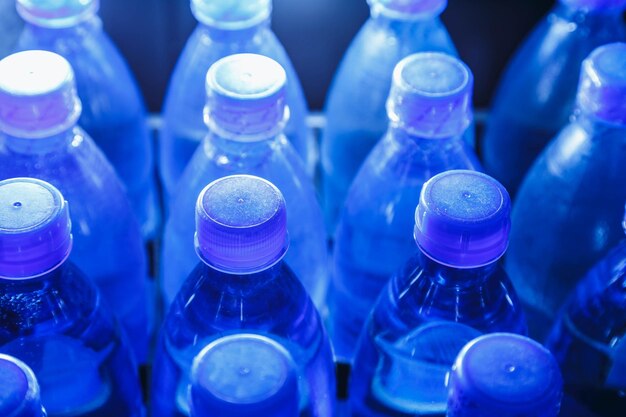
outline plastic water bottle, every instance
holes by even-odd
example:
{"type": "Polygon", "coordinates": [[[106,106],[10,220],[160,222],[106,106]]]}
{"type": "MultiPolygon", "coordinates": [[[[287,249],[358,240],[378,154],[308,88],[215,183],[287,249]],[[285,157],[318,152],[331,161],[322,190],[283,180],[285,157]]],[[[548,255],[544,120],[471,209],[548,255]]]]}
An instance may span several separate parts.
{"type": "Polygon", "coordinates": [[[17,14],[15,8],[15,4],[11,1],[0,2],[0,58],[3,58],[13,52],[16,43],[22,28],[23,22],[17,14]]]}
{"type": "Polygon", "coordinates": [[[100,0],[16,0],[17,10],[26,23],[18,43],[18,50],[40,49],[58,53],[69,61],[75,72],[78,93],[82,103],[82,111],[79,124],[93,139],[114,167],[122,182],[131,201],[133,210],[139,221],[144,239],[148,240],[156,238],[160,222],[160,216],[155,182],[156,178],[153,159],[152,140],[146,122],[146,113],[140,91],[124,59],[103,30],[101,21],[97,15],[100,0]]]}
{"type": "Polygon", "coordinates": [[[25,362],[37,376],[41,389],[41,399],[50,417],[62,416],[109,417],[142,417],[144,413],[136,367],[131,351],[121,339],[119,328],[111,313],[105,308],[97,290],[88,279],[68,258],[72,249],[72,239],[68,205],[61,193],[49,183],[30,178],[18,178],[0,181],[0,303],[0,352],[16,357],[25,362]]]}
{"type": "Polygon", "coordinates": [[[102,296],[119,318],[131,341],[138,360],[145,361],[148,347],[148,300],[146,257],[139,226],[132,212],[130,204],[121,184],[112,167],[86,133],[76,126],[81,110],[81,104],[76,95],[73,73],[69,63],[59,55],[45,51],[27,51],[14,54],[0,61],[0,179],[19,177],[36,177],[52,183],[61,191],[72,205],[75,245],[71,258],[102,291],[102,296]]]}
{"type": "Polygon", "coordinates": [[[171,197],[176,191],[179,178],[206,134],[206,128],[203,122],[203,110],[206,100],[203,88],[207,71],[216,61],[231,54],[250,53],[265,55],[279,62],[287,74],[286,99],[291,115],[284,132],[306,165],[312,170],[314,156],[310,147],[305,119],[307,112],[305,97],[296,73],[284,49],[270,28],[270,19],[272,8],[272,0],[191,0],[191,9],[199,24],[189,39],[178,61],[169,85],[164,105],[164,123],[160,140],[160,172],[167,196],[171,197]]]}
{"type": "Polygon", "coordinates": [[[191,375],[190,402],[191,406],[190,417],[212,416],[217,417],[299,417],[298,373],[296,365],[288,351],[280,344],[268,337],[256,334],[235,334],[215,340],[200,352],[194,360],[191,375]]]}
{"type": "Polygon", "coordinates": [[[499,266],[498,260],[506,250],[510,225],[510,202],[506,189],[488,175],[466,170],[452,170],[436,175],[424,184],[415,214],[415,238],[419,251],[390,281],[383,290],[361,334],[350,380],[349,395],[353,416],[407,416],[445,413],[447,401],[446,376],[461,348],[482,333],[504,331],[525,334],[526,325],[520,303],[504,269],[499,266]]]}
{"type": "MultiPolygon", "coordinates": [[[[614,416],[626,410],[626,298],[624,294],[626,287],[626,239],[623,240],[604,258],[591,269],[579,284],[562,310],[546,344],[556,357],[563,371],[566,395],[570,401],[566,402],[568,415],[614,416]]],[[[626,233],[626,214],[622,225],[626,233]]]]}
{"type": "Polygon", "coordinates": [[[626,43],[617,43],[598,48],[583,63],[576,110],[572,122],[562,130],[541,155],[530,170],[520,189],[513,212],[513,226],[511,234],[511,245],[506,262],[507,269],[526,308],[532,333],[543,339],[563,302],[578,280],[623,237],[620,227],[626,195],[625,163],[626,159],[626,43]]]}
{"type": "Polygon", "coordinates": [[[622,17],[626,4],[626,0],[558,0],[557,5],[535,29],[512,59],[502,79],[494,100],[482,147],[485,167],[488,172],[503,183],[512,196],[516,195],[522,180],[534,161],[548,143],[569,120],[575,104],[578,73],[581,63],[595,48],[608,43],[626,40],[626,26],[622,17]]]}
{"type": "Polygon", "coordinates": [[[338,359],[351,360],[362,327],[381,290],[390,278],[415,252],[415,243],[413,239],[414,212],[422,185],[433,175],[451,169],[478,169],[479,164],[475,155],[462,138],[472,119],[471,101],[473,82],[472,73],[466,65],[457,59],[441,53],[418,53],[401,60],[395,70],[393,84],[387,106],[390,123],[387,133],[366,159],[349,192],[335,235],[332,286],[329,296],[330,332],[338,359]]]}
{"type": "Polygon", "coordinates": [[[278,186],[286,198],[291,246],[286,259],[318,306],[322,307],[328,282],[327,269],[327,250],[322,211],[316,199],[314,187],[300,159],[282,132],[287,116],[285,104],[285,72],[279,64],[267,57],[251,54],[239,54],[222,59],[214,64],[206,75],[207,101],[205,117],[209,132],[196,152],[179,183],[178,191],[172,199],[171,213],[165,228],[163,266],[164,293],[167,305],[171,303],[186,278],[198,262],[193,249],[194,223],[194,209],[198,194],[209,183],[221,177],[233,174],[250,174],[265,178],[278,186]]]}
{"type": "Polygon", "coordinates": [[[323,175],[323,191],[326,222],[329,232],[333,233],[350,186],[362,163],[370,151],[385,133],[388,123],[385,105],[392,82],[392,74],[395,66],[401,59],[416,52],[435,51],[456,55],[456,50],[439,16],[447,5],[447,0],[368,0],[371,10],[371,17],[365,24],[351,44],[336,74],[327,99],[326,107],[327,123],[321,147],[321,159],[323,175]]]}
{"type": "Polygon", "coordinates": [[[508,333],[494,333],[477,338],[464,347],[458,356],[450,373],[448,385],[449,391],[447,417],[558,417],[563,391],[563,381],[559,366],[552,354],[540,344],[526,337],[508,333]]]}
{"type": "Polygon", "coordinates": [[[7,417],[46,417],[45,411],[42,407],[40,397],[40,388],[33,372],[25,363],[9,355],[0,354],[0,415],[7,417]]]}
{"type": "Polygon", "coordinates": [[[192,362],[204,347],[220,337],[244,331],[258,333],[271,337],[287,349],[296,364],[299,378],[300,415],[318,417],[332,416],[335,391],[334,363],[330,344],[319,315],[301,283],[283,260],[289,243],[287,228],[285,201],[277,188],[269,182],[257,177],[245,175],[235,175],[222,178],[208,185],[198,196],[196,210],[197,231],[195,240],[199,263],[185,282],[166,317],[157,349],[154,368],[152,397],[154,417],[177,417],[189,415],[188,395],[192,362]]]}

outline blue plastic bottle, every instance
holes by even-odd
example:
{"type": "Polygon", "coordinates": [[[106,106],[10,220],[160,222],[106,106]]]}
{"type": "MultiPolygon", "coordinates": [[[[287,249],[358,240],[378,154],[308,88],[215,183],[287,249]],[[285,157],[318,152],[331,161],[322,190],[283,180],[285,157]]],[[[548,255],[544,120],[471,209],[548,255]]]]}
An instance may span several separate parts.
{"type": "Polygon", "coordinates": [[[220,337],[241,332],[258,333],[271,337],[287,349],[296,365],[299,379],[299,412],[301,416],[326,417],[333,415],[335,384],[333,357],[329,341],[316,308],[302,285],[283,259],[289,245],[285,203],[280,192],[274,185],[260,178],[246,175],[235,175],[222,178],[208,185],[198,196],[196,208],[196,246],[199,262],[179,292],[166,317],[158,346],[154,365],[152,397],[154,417],[179,417],[189,415],[188,395],[192,362],[204,347],[220,337]]]}
{"type": "Polygon", "coordinates": [[[513,212],[511,246],[506,259],[507,269],[525,305],[531,331],[538,338],[543,339],[563,302],[581,277],[623,237],[619,226],[626,194],[626,43],[617,43],[598,48],[583,63],[577,99],[577,109],[571,123],[564,128],[533,165],[520,189],[513,212]]]}
{"type": "Polygon", "coordinates": [[[72,206],[75,245],[71,258],[99,288],[104,298],[120,320],[130,339],[138,360],[145,361],[148,347],[148,309],[151,304],[148,298],[146,258],[140,230],[123,187],[110,164],[85,132],[75,125],[82,109],[76,93],[72,69],[67,61],[59,55],[45,51],[27,51],[14,54],[0,61],[0,179],[19,177],[36,177],[51,183],[61,190],[72,206]]]}
{"type": "Polygon", "coordinates": [[[286,99],[291,115],[285,129],[286,136],[311,171],[314,163],[305,122],[307,107],[303,91],[295,71],[284,49],[270,28],[272,0],[249,0],[245,1],[221,0],[191,0],[191,9],[199,24],[187,42],[172,76],[164,104],[164,123],[160,140],[160,172],[167,197],[171,197],[176,191],[178,182],[192,156],[206,135],[206,127],[203,121],[203,109],[207,101],[203,88],[207,71],[213,63],[229,55],[241,53],[253,53],[267,56],[279,62],[286,72],[288,81],[286,99]]]}
{"type": "Polygon", "coordinates": [[[155,182],[156,178],[153,159],[152,140],[146,122],[146,112],[141,94],[132,75],[123,58],[102,28],[102,23],[97,14],[100,0],[16,0],[17,10],[26,23],[18,43],[18,50],[40,49],[58,53],[68,60],[75,71],[77,90],[83,106],[79,124],[93,139],[112,164],[123,183],[131,201],[133,210],[139,221],[144,239],[148,240],[156,238],[160,223],[160,216],[155,182]]]}
{"type": "Polygon", "coordinates": [[[191,373],[190,404],[190,417],[259,417],[300,417],[297,367],[288,351],[281,345],[270,338],[260,335],[243,333],[223,337],[214,341],[201,351],[194,360],[191,373]]]}
{"type": "Polygon", "coordinates": [[[133,355],[123,340],[113,315],[104,307],[98,291],[82,272],[67,259],[72,249],[72,239],[68,205],[61,193],[49,183],[30,178],[17,178],[0,181],[0,318],[0,352],[16,357],[26,363],[36,375],[41,388],[41,399],[50,417],[64,416],[83,417],[144,417],[140,387],[133,355]]]}
{"type": "Polygon", "coordinates": [[[46,417],[46,413],[41,404],[39,385],[33,372],[27,365],[18,359],[8,355],[0,354],[0,415],[7,417],[46,417]]]}
{"type": "Polygon", "coordinates": [[[503,331],[523,334],[527,329],[521,306],[505,271],[497,263],[506,250],[510,225],[510,202],[506,190],[491,177],[474,171],[452,170],[436,175],[424,184],[415,214],[414,234],[419,251],[385,286],[362,331],[352,369],[349,397],[353,417],[408,416],[445,413],[447,400],[446,376],[461,348],[482,333],[503,331]]]}
{"type": "Polygon", "coordinates": [[[368,0],[371,10],[371,17],[365,24],[351,44],[336,74],[327,99],[326,107],[327,123],[321,147],[321,158],[323,177],[323,191],[326,222],[329,232],[333,233],[350,186],[366,156],[385,133],[388,123],[385,105],[392,82],[392,74],[395,66],[401,59],[416,52],[435,51],[456,55],[456,50],[439,16],[447,5],[447,0],[368,0]]]}
{"type": "Polygon", "coordinates": [[[622,17],[626,4],[626,0],[558,0],[557,5],[535,29],[512,59],[502,79],[492,106],[492,111],[487,125],[482,148],[485,167],[488,173],[499,179],[514,197],[523,179],[533,162],[552,138],[568,123],[575,104],[579,69],[582,62],[595,48],[608,43],[626,40],[626,26],[622,17]]]}
{"type": "Polygon", "coordinates": [[[524,336],[507,333],[494,333],[477,338],[465,346],[459,354],[450,373],[448,385],[448,404],[447,417],[558,417],[563,391],[563,379],[557,362],[550,352],[537,342],[524,336]]]}
{"type": "Polygon", "coordinates": [[[267,57],[251,54],[239,54],[222,59],[214,64],[206,75],[207,99],[205,118],[209,131],[190,163],[179,183],[178,190],[172,200],[171,213],[165,228],[163,266],[164,293],[167,306],[171,303],[184,281],[198,262],[192,245],[195,229],[193,212],[198,194],[209,183],[223,176],[234,174],[250,174],[266,178],[282,190],[287,203],[291,248],[286,259],[317,305],[322,307],[328,282],[327,269],[327,250],[322,211],[316,199],[314,187],[300,159],[282,132],[288,114],[285,105],[285,72],[279,64],[267,57]]]}
{"type": "MultiPolygon", "coordinates": [[[[589,271],[569,298],[558,319],[545,345],[553,352],[562,368],[568,400],[566,409],[570,415],[613,416],[626,410],[626,239],[623,240],[604,258],[589,271]]],[[[626,233],[626,214],[622,225],[626,233]]]]}
{"type": "Polygon", "coordinates": [[[415,251],[413,236],[414,212],[422,185],[433,175],[451,169],[478,169],[479,164],[475,155],[462,138],[472,119],[471,101],[473,82],[472,74],[468,67],[456,58],[440,53],[418,53],[410,56],[401,61],[396,68],[388,106],[389,126],[387,133],[366,159],[350,190],[336,231],[332,277],[332,288],[329,293],[330,331],[339,360],[351,360],[360,331],[381,290],[394,272],[398,270],[415,251]]]}

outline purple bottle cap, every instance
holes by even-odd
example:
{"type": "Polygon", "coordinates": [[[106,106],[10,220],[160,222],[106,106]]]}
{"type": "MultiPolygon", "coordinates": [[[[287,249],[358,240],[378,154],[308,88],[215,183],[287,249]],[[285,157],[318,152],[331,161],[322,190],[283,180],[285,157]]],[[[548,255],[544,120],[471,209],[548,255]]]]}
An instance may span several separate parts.
{"type": "Polygon", "coordinates": [[[510,228],[510,198],[505,188],[492,177],[479,172],[464,170],[453,170],[438,174],[425,183],[421,191],[419,204],[416,209],[414,234],[416,242],[425,255],[442,264],[458,268],[474,268],[492,263],[503,255],[508,245],[508,236],[510,228]]]}
{"type": "Polygon", "coordinates": [[[206,416],[251,417],[263,416],[282,417],[295,417],[299,415],[298,380],[294,362],[286,349],[271,339],[260,335],[248,334],[238,334],[218,339],[205,347],[195,359],[192,367],[190,397],[192,417],[206,416]]]}
{"type": "Polygon", "coordinates": [[[583,61],[578,91],[577,101],[578,107],[583,113],[590,114],[611,123],[626,124],[626,43],[612,43],[597,48],[583,61]]]}
{"type": "Polygon", "coordinates": [[[561,0],[562,3],[569,6],[577,9],[596,10],[613,10],[618,12],[626,8],[626,0],[561,0]]]}
{"type": "Polygon", "coordinates": [[[191,0],[191,10],[196,19],[203,24],[223,30],[238,30],[248,28],[256,25],[270,18],[272,10],[272,0],[248,0],[244,1],[238,0],[191,0]]]}
{"type": "Polygon", "coordinates": [[[71,27],[91,17],[96,14],[99,8],[99,0],[16,0],[16,7],[19,14],[25,21],[38,26],[56,28],[71,27]]]}
{"type": "Polygon", "coordinates": [[[286,72],[277,62],[265,56],[253,54],[235,54],[222,59],[213,64],[207,72],[206,80],[207,102],[204,112],[204,119],[208,127],[224,136],[235,140],[246,141],[261,140],[276,135],[282,130],[287,117],[285,101],[286,72]]]}
{"type": "Polygon", "coordinates": [[[274,185],[265,179],[248,175],[234,175],[221,178],[211,183],[200,193],[196,208],[196,250],[203,261],[213,268],[230,273],[254,273],[268,268],[283,258],[288,246],[288,240],[286,224],[286,208],[282,194],[274,185]]]}
{"type": "Polygon", "coordinates": [[[382,14],[391,18],[401,20],[410,20],[436,16],[440,15],[444,11],[447,6],[447,0],[368,0],[373,15],[382,14]]]}
{"type": "Polygon", "coordinates": [[[432,138],[443,138],[461,135],[471,123],[473,115],[471,105],[473,82],[472,72],[463,62],[447,54],[431,52],[410,55],[398,63],[393,72],[393,81],[389,98],[387,102],[387,112],[391,123],[421,137],[432,138]]]}
{"type": "Polygon", "coordinates": [[[482,417],[556,417],[559,413],[563,383],[558,364],[550,352],[538,343],[524,336],[506,333],[492,333],[473,340],[462,349],[456,360],[449,377],[448,417],[468,417],[480,415],[482,417]]]}
{"type": "Polygon", "coordinates": [[[0,277],[10,279],[19,279],[35,277],[53,270],[65,261],[70,253],[72,245],[71,227],[67,203],[60,192],[49,183],[33,178],[16,178],[0,181],[0,277]]]}
{"type": "Polygon", "coordinates": [[[8,355],[0,354],[0,415],[4,417],[43,417],[40,399],[40,389],[34,374],[30,368],[20,360],[8,355]]]}
{"type": "Polygon", "coordinates": [[[40,138],[52,136],[70,128],[75,124],[81,114],[81,105],[76,93],[73,70],[67,60],[59,55],[46,51],[32,50],[13,54],[0,61],[0,130],[8,135],[24,138],[40,138]]]}

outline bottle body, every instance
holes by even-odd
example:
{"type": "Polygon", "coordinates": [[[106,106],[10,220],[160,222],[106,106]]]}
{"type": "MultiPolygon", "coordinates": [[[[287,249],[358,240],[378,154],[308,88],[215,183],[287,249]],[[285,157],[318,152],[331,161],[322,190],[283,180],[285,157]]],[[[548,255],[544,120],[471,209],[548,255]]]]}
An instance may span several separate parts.
{"type": "Polygon", "coordinates": [[[74,69],[78,94],[82,102],[82,113],[78,124],[86,130],[114,167],[124,186],[141,227],[144,240],[155,239],[160,225],[160,212],[156,187],[152,143],[146,120],[146,111],[138,87],[121,55],[101,28],[101,21],[95,16],[90,19],[69,28],[52,29],[26,24],[18,42],[18,50],[41,49],[55,52],[66,58],[74,69]]]}
{"type": "Polygon", "coordinates": [[[115,313],[129,337],[138,360],[142,362],[146,360],[148,344],[149,309],[151,305],[148,297],[146,256],[139,227],[122,186],[112,167],[88,136],[80,128],[74,128],[55,137],[40,139],[22,139],[0,134],[0,179],[19,177],[35,177],[49,182],[58,188],[70,203],[73,222],[74,249],[70,258],[98,287],[107,303],[115,313]]]}
{"type": "Polygon", "coordinates": [[[262,141],[249,143],[227,139],[210,132],[195,153],[179,183],[179,192],[172,198],[171,214],[165,228],[163,252],[168,256],[163,256],[164,296],[166,305],[170,305],[185,279],[197,263],[197,256],[194,250],[194,236],[195,228],[193,212],[198,195],[206,185],[219,178],[234,174],[246,174],[255,175],[269,180],[279,188],[285,197],[287,210],[287,226],[289,231],[290,247],[286,259],[317,305],[322,308],[328,282],[327,269],[327,249],[321,208],[317,202],[313,185],[307,175],[300,159],[283,134],[262,141]]]}
{"type": "Polygon", "coordinates": [[[187,393],[193,358],[210,342],[225,335],[241,332],[261,334],[276,340],[288,350],[297,365],[300,378],[300,416],[332,416],[335,390],[334,371],[331,347],[317,311],[296,277],[283,262],[279,262],[273,266],[260,272],[245,275],[229,274],[218,271],[200,262],[187,280],[173,303],[164,323],[155,360],[153,387],[154,416],[188,416],[189,408],[187,393]]]}
{"type": "Polygon", "coordinates": [[[321,154],[323,190],[326,223],[329,233],[333,233],[350,186],[365,158],[386,131],[388,123],[385,105],[392,82],[392,75],[395,65],[403,58],[414,53],[424,51],[438,51],[456,55],[456,50],[445,28],[438,18],[426,20],[403,21],[393,20],[380,15],[369,19],[353,41],[341,63],[330,89],[325,110],[327,122],[322,143],[321,154]]]}
{"type": "Polygon", "coordinates": [[[76,416],[104,417],[108,416],[143,417],[144,413],[135,362],[114,318],[103,305],[98,292],[81,272],[70,262],[66,262],[61,266],[42,276],[23,280],[0,279],[0,312],[5,319],[1,324],[0,351],[14,356],[25,362],[36,374],[41,390],[42,401],[49,417],[69,415],[76,416]]]}
{"type": "Polygon", "coordinates": [[[623,126],[610,124],[580,114],[573,123],[567,126],[543,152],[532,167],[521,187],[513,210],[511,240],[506,262],[507,269],[526,308],[531,332],[536,338],[543,339],[565,298],[582,275],[623,237],[620,226],[623,213],[623,205],[626,200],[626,182],[623,163],[626,157],[626,131],[623,126]]]}
{"type": "Polygon", "coordinates": [[[460,350],[468,342],[482,333],[501,331],[525,334],[526,325],[519,301],[505,272],[495,263],[474,269],[458,269],[441,265],[419,252],[406,265],[384,288],[362,332],[353,367],[350,388],[352,416],[377,416],[390,415],[405,416],[426,414],[445,415],[447,400],[446,375],[460,350]]]}
{"type": "Polygon", "coordinates": [[[596,47],[609,43],[626,39],[626,29],[620,13],[613,11],[582,11],[560,4],[536,28],[510,62],[499,86],[482,146],[486,171],[502,182],[512,196],[516,194],[525,175],[534,161],[548,143],[568,121],[574,109],[580,66],[582,62],[596,47]]]}
{"type": "Polygon", "coordinates": [[[390,278],[415,252],[415,242],[413,238],[414,213],[422,186],[429,178],[441,172],[452,169],[468,169],[481,170],[477,158],[460,137],[433,139],[415,137],[400,129],[391,128],[385,137],[379,142],[365,161],[350,190],[336,232],[331,287],[329,291],[330,331],[337,357],[343,360],[351,360],[362,327],[381,290],[390,278]]]}
{"type": "Polygon", "coordinates": [[[269,27],[269,22],[264,22],[257,27],[239,31],[221,31],[199,24],[189,39],[178,61],[169,85],[164,105],[164,123],[160,140],[160,174],[164,185],[167,201],[174,195],[178,182],[194,153],[208,132],[203,120],[203,110],[206,104],[205,79],[207,71],[212,64],[226,56],[239,53],[254,53],[267,56],[279,62],[287,73],[287,102],[290,112],[290,119],[286,127],[285,133],[307,166],[312,168],[312,158],[305,119],[307,110],[304,94],[294,69],[285,51],[269,27]]]}

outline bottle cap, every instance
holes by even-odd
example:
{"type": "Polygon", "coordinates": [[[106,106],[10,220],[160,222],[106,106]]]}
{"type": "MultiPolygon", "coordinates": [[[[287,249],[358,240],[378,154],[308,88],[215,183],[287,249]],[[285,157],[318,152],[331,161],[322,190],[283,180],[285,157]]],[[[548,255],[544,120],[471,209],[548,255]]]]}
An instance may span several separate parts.
{"type": "Polygon", "coordinates": [[[597,48],[583,61],[577,99],[578,108],[584,113],[593,115],[608,122],[619,124],[626,124],[626,43],[612,43],[597,48]]]}
{"type": "Polygon", "coordinates": [[[221,178],[211,183],[200,193],[196,208],[196,246],[198,254],[204,262],[216,269],[231,273],[252,273],[267,269],[283,258],[288,246],[288,240],[286,224],[286,209],[283,197],[279,190],[270,182],[258,177],[247,175],[234,175],[221,178]]]}
{"type": "Polygon", "coordinates": [[[264,56],[253,54],[235,54],[222,59],[213,64],[207,72],[206,80],[207,102],[204,112],[205,122],[209,128],[231,139],[243,141],[256,141],[275,135],[282,129],[286,120],[285,90],[286,82],[286,72],[276,61],[264,56]]]}
{"type": "Polygon", "coordinates": [[[67,203],[60,192],[49,183],[32,178],[15,178],[0,181],[0,277],[11,279],[31,278],[49,272],[64,262],[70,254],[72,244],[71,227],[67,203]]]}
{"type": "Polygon", "coordinates": [[[192,416],[202,416],[255,417],[259,416],[290,417],[298,416],[299,402],[297,373],[292,358],[285,348],[267,337],[251,334],[238,334],[221,338],[206,346],[195,359],[192,367],[190,392],[192,416]]]}
{"type": "Polygon", "coordinates": [[[42,408],[40,400],[40,389],[34,374],[30,368],[20,360],[8,355],[0,354],[0,415],[4,417],[29,417],[42,416],[42,408]]]}
{"type": "Polygon", "coordinates": [[[425,183],[420,194],[420,200],[415,213],[415,240],[424,254],[439,263],[458,268],[474,268],[492,263],[503,255],[508,245],[508,236],[510,228],[510,199],[506,190],[499,182],[487,175],[478,172],[465,170],[452,170],[438,174],[425,183]]]}
{"type": "Polygon", "coordinates": [[[561,2],[569,6],[577,9],[596,10],[614,10],[617,12],[626,8],[626,0],[561,0],[561,2]]]}
{"type": "Polygon", "coordinates": [[[387,112],[391,123],[419,136],[430,138],[442,138],[462,135],[473,119],[471,105],[473,82],[473,76],[469,68],[461,61],[447,54],[431,52],[410,55],[398,63],[394,70],[391,90],[387,105],[387,112]]]}
{"type": "Polygon", "coordinates": [[[270,0],[191,0],[191,10],[196,19],[203,24],[223,30],[238,30],[248,28],[256,25],[270,18],[272,10],[272,1],[270,0]]]}
{"type": "Polygon", "coordinates": [[[410,20],[418,18],[437,16],[443,12],[447,6],[447,0],[368,0],[373,14],[383,14],[391,18],[401,20],[410,20]]]}
{"type": "Polygon", "coordinates": [[[13,54],[0,61],[0,130],[9,135],[24,138],[40,138],[52,136],[70,128],[75,124],[81,114],[81,105],[76,93],[73,70],[67,60],[59,55],[48,51],[32,50],[13,54]]]}
{"type": "Polygon", "coordinates": [[[99,0],[16,0],[16,7],[19,14],[24,20],[38,26],[53,28],[61,28],[73,26],[95,15],[99,8],[99,0]]]}
{"type": "Polygon", "coordinates": [[[524,336],[506,333],[494,333],[477,338],[466,345],[458,355],[449,377],[448,417],[467,417],[479,415],[483,417],[517,417],[522,416],[545,417],[556,417],[559,412],[563,383],[558,364],[550,352],[538,343],[524,336]]]}

